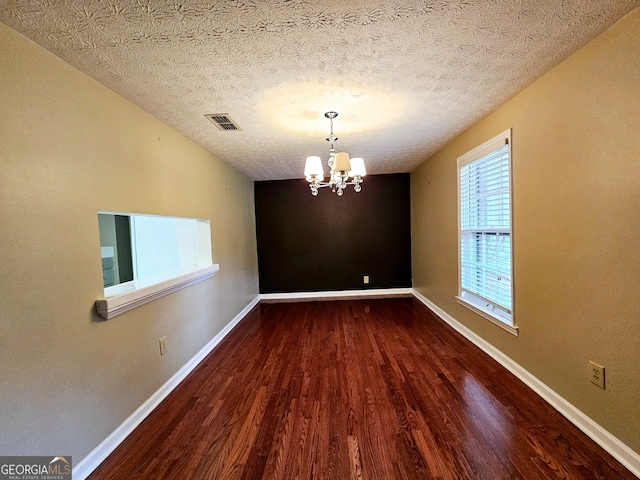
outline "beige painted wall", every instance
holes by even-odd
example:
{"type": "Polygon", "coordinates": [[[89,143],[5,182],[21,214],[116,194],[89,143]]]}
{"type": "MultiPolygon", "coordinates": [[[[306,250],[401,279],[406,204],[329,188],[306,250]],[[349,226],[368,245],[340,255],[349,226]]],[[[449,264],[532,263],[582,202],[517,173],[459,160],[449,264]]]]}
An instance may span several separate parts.
{"type": "Polygon", "coordinates": [[[252,181],[146,113],[0,23],[0,433],[0,454],[72,455],[76,465],[258,295],[257,264],[252,181]],[[94,311],[94,301],[103,295],[97,210],[207,218],[211,220],[213,261],[222,267],[217,276],[108,321],[101,321],[94,311]],[[169,353],[160,358],[158,340],[166,335],[169,353]]]}
{"type": "Polygon", "coordinates": [[[456,319],[495,346],[640,454],[640,304],[638,297],[640,274],[640,13],[638,9],[450,143],[412,173],[412,213],[413,283],[417,290],[456,319]],[[456,158],[511,126],[513,149],[515,316],[521,334],[518,339],[456,303],[457,283],[457,209],[456,158]],[[588,360],[594,360],[606,367],[607,390],[603,391],[588,382],[588,360]]]}

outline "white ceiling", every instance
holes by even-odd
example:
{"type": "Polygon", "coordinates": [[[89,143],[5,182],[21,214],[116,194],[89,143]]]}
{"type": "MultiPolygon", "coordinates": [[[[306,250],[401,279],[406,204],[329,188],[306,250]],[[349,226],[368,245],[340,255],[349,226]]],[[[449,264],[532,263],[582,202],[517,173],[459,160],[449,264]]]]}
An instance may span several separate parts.
{"type": "Polygon", "coordinates": [[[306,155],[328,156],[329,121],[322,115],[330,109],[340,112],[333,129],[339,138],[335,149],[365,158],[369,174],[409,172],[446,143],[639,5],[640,0],[228,0],[208,1],[196,0],[0,0],[0,20],[144,109],[255,180],[301,178],[306,155]],[[227,112],[243,130],[221,132],[203,115],[227,112]]]}

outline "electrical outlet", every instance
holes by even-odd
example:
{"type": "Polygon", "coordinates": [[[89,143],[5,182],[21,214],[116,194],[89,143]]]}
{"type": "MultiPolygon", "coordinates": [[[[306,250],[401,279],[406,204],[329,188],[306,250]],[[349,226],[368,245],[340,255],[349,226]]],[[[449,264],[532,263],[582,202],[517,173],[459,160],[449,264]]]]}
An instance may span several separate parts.
{"type": "Polygon", "coordinates": [[[167,352],[166,340],[166,336],[159,340],[160,352],[161,357],[163,355],[167,352]]]}
{"type": "Polygon", "coordinates": [[[597,364],[589,360],[590,374],[590,381],[594,384],[603,389],[605,389],[605,367],[597,364]]]}
{"type": "Polygon", "coordinates": [[[369,275],[364,275],[363,278],[363,283],[365,284],[369,284],[370,280],[370,279],[369,275]]]}

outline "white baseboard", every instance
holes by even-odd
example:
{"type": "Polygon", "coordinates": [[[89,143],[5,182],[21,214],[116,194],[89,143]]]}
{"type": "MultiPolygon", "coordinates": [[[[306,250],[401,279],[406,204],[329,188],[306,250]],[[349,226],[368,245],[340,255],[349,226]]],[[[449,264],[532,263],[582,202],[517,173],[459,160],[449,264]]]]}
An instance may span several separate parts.
{"type": "Polygon", "coordinates": [[[261,297],[257,296],[187,363],[163,385],[112,433],[74,467],[72,473],[73,480],[85,480],[115,449],[160,403],[170,393],[177,387],[180,383],[220,342],[260,301],[261,297]]]}
{"type": "Polygon", "coordinates": [[[459,322],[421,294],[414,289],[412,294],[444,321],[494,359],[522,381],[553,407],[621,463],[631,472],[640,478],[640,455],[630,448],[561,396],[499,350],[459,322]]]}
{"type": "Polygon", "coordinates": [[[389,296],[412,295],[424,304],[449,325],[494,359],[522,381],[570,421],[619,461],[636,476],[640,478],[640,455],[626,445],[510,358],[452,317],[413,288],[385,289],[351,291],[309,292],[259,295],[232,320],[206,345],[96,448],[77,464],[72,473],[74,480],[85,480],[107,457],[157,406],[220,342],[261,300],[347,299],[380,296],[389,296]]]}
{"type": "Polygon", "coordinates": [[[265,294],[261,294],[260,299],[266,301],[284,301],[327,300],[340,299],[344,300],[351,299],[369,298],[378,296],[383,297],[406,296],[410,296],[414,293],[412,288],[386,288],[382,289],[346,290],[334,291],[300,292],[265,294]]]}

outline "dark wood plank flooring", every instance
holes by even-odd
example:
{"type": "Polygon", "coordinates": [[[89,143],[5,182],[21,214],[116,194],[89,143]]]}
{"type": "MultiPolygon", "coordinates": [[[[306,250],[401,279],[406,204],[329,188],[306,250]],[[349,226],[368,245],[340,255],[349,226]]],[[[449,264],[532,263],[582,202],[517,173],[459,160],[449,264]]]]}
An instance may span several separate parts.
{"type": "Polygon", "coordinates": [[[158,407],[89,478],[93,480],[108,479],[434,479],[631,479],[635,477],[510,373],[437,318],[414,298],[386,299],[264,304],[257,306],[184,381],[158,407]]]}

